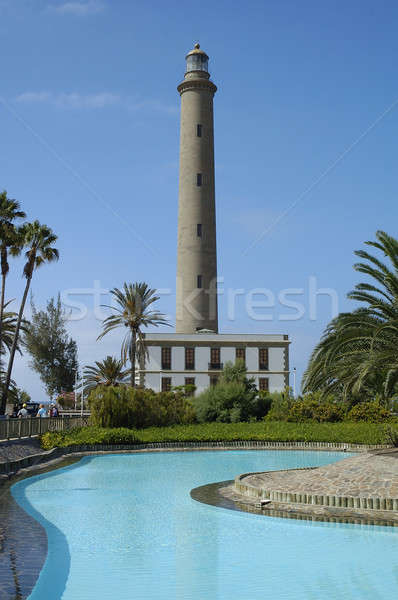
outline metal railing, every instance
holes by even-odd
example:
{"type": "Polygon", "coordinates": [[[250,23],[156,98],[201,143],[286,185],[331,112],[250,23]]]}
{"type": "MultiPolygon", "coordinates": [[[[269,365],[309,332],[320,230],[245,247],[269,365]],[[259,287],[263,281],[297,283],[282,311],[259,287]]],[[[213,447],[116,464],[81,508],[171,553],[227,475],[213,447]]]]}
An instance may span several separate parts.
{"type": "Polygon", "coordinates": [[[62,431],[78,427],[83,427],[88,426],[89,416],[61,416],[55,417],[42,418],[38,417],[24,418],[9,418],[0,420],[0,441],[36,436],[49,431],[62,431]]]}
{"type": "Polygon", "coordinates": [[[212,362],[208,363],[208,370],[223,370],[224,365],[222,364],[224,363],[216,362],[212,362]]]}

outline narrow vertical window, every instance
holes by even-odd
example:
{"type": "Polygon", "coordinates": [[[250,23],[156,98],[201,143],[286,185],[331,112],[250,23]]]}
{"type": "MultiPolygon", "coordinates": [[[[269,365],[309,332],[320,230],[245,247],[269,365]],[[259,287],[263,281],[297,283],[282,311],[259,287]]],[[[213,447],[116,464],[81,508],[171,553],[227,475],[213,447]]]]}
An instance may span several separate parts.
{"type": "Polygon", "coordinates": [[[161,360],[162,370],[171,370],[171,348],[169,347],[162,347],[161,350],[161,360]]]}
{"type": "Polygon", "coordinates": [[[202,237],[202,224],[197,224],[197,237],[202,237]]]}
{"type": "Polygon", "coordinates": [[[245,364],[246,359],[246,355],[245,348],[236,348],[236,360],[240,360],[244,362],[245,364]]]}
{"type": "Polygon", "coordinates": [[[197,288],[202,288],[202,275],[198,275],[197,278],[197,288]]]}
{"type": "Polygon", "coordinates": [[[195,348],[191,347],[186,347],[185,350],[185,369],[191,371],[195,369],[195,348]]]}
{"type": "Polygon", "coordinates": [[[259,378],[259,391],[268,392],[269,390],[269,379],[267,378],[259,378]]]}
{"type": "Polygon", "coordinates": [[[209,369],[222,369],[223,367],[222,363],[220,361],[221,356],[220,349],[221,348],[211,348],[210,351],[210,358],[209,369]]]}
{"type": "Polygon", "coordinates": [[[268,370],[269,357],[268,348],[259,348],[259,370],[268,370]]]}
{"type": "Polygon", "coordinates": [[[189,386],[187,390],[186,389],[186,394],[189,396],[194,396],[195,388],[195,378],[187,377],[185,379],[185,386],[189,386]]]}
{"type": "Polygon", "coordinates": [[[161,391],[163,392],[167,392],[171,390],[172,380],[170,377],[162,377],[161,386],[161,391]]]}
{"type": "Polygon", "coordinates": [[[197,137],[202,137],[202,126],[201,124],[197,124],[197,137]]]}
{"type": "Polygon", "coordinates": [[[202,186],[202,175],[201,173],[197,173],[197,185],[198,187],[202,186]]]}

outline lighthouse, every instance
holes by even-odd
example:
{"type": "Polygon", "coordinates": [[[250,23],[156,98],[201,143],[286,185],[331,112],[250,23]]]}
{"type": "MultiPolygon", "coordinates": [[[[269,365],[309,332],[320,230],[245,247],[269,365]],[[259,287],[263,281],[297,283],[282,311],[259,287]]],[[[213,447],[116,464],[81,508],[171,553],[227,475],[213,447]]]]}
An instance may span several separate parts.
{"type": "Polygon", "coordinates": [[[216,228],[215,199],[213,97],[218,87],[210,80],[208,69],[209,56],[197,44],[186,56],[186,69],[184,79],[177,88],[181,98],[179,197],[178,228],[176,302],[176,333],[190,334],[205,331],[218,333],[217,276],[216,228]]]}
{"type": "Polygon", "coordinates": [[[146,333],[145,341],[148,352],[144,365],[138,367],[146,387],[160,391],[168,391],[180,386],[185,386],[197,394],[217,383],[225,365],[239,360],[244,362],[248,376],[254,380],[260,391],[282,391],[289,383],[289,339],[287,334],[219,333],[218,320],[215,175],[214,177],[214,131],[213,100],[218,87],[211,81],[208,68],[209,56],[196,43],[193,49],[185,56],[185,72],[183,80],[177,87],[181,101],[179,194],[178,199],[177,279],[176,288],[176,333],[146,333]]]}

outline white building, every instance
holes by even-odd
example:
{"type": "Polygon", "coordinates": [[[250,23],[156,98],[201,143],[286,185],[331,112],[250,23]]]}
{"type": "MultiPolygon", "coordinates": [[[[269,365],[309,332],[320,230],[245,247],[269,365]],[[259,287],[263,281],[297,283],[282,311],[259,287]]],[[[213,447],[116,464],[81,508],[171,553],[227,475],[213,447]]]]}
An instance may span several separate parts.
{"type": "Polygon", "coordinates": [[[222,369],[226,362],[230,361],[234,363],[237,358],[244,359],[249,377],[254,377],[258,390],[281,391],[289,384],[289,341],[286,335],[216,334],[195,333],[197,334],[146,334],[146,340],[149,356],[143,371],[145,387],[165,391],[175,386],[186,385],[195,385],[197,394],[216,383],[222,369]]]}

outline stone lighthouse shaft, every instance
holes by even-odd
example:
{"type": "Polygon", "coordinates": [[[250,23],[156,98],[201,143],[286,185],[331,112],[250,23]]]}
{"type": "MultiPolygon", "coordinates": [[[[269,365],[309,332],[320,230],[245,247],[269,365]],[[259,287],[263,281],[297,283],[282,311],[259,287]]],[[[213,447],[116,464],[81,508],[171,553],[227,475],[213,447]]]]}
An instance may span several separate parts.
{"type": "Polygon", "coordinates": [[[194,48],[186,57],[186,70],[184,79],[177,88],[181,96],[180,158],[177,268],[176,333],[195,333],[201,330],[210,330],[218,334],[217,279],[214,155],[213,97],[217,87],[209,80],[208,65],[208,57],[197,43],[194,48]]]}

